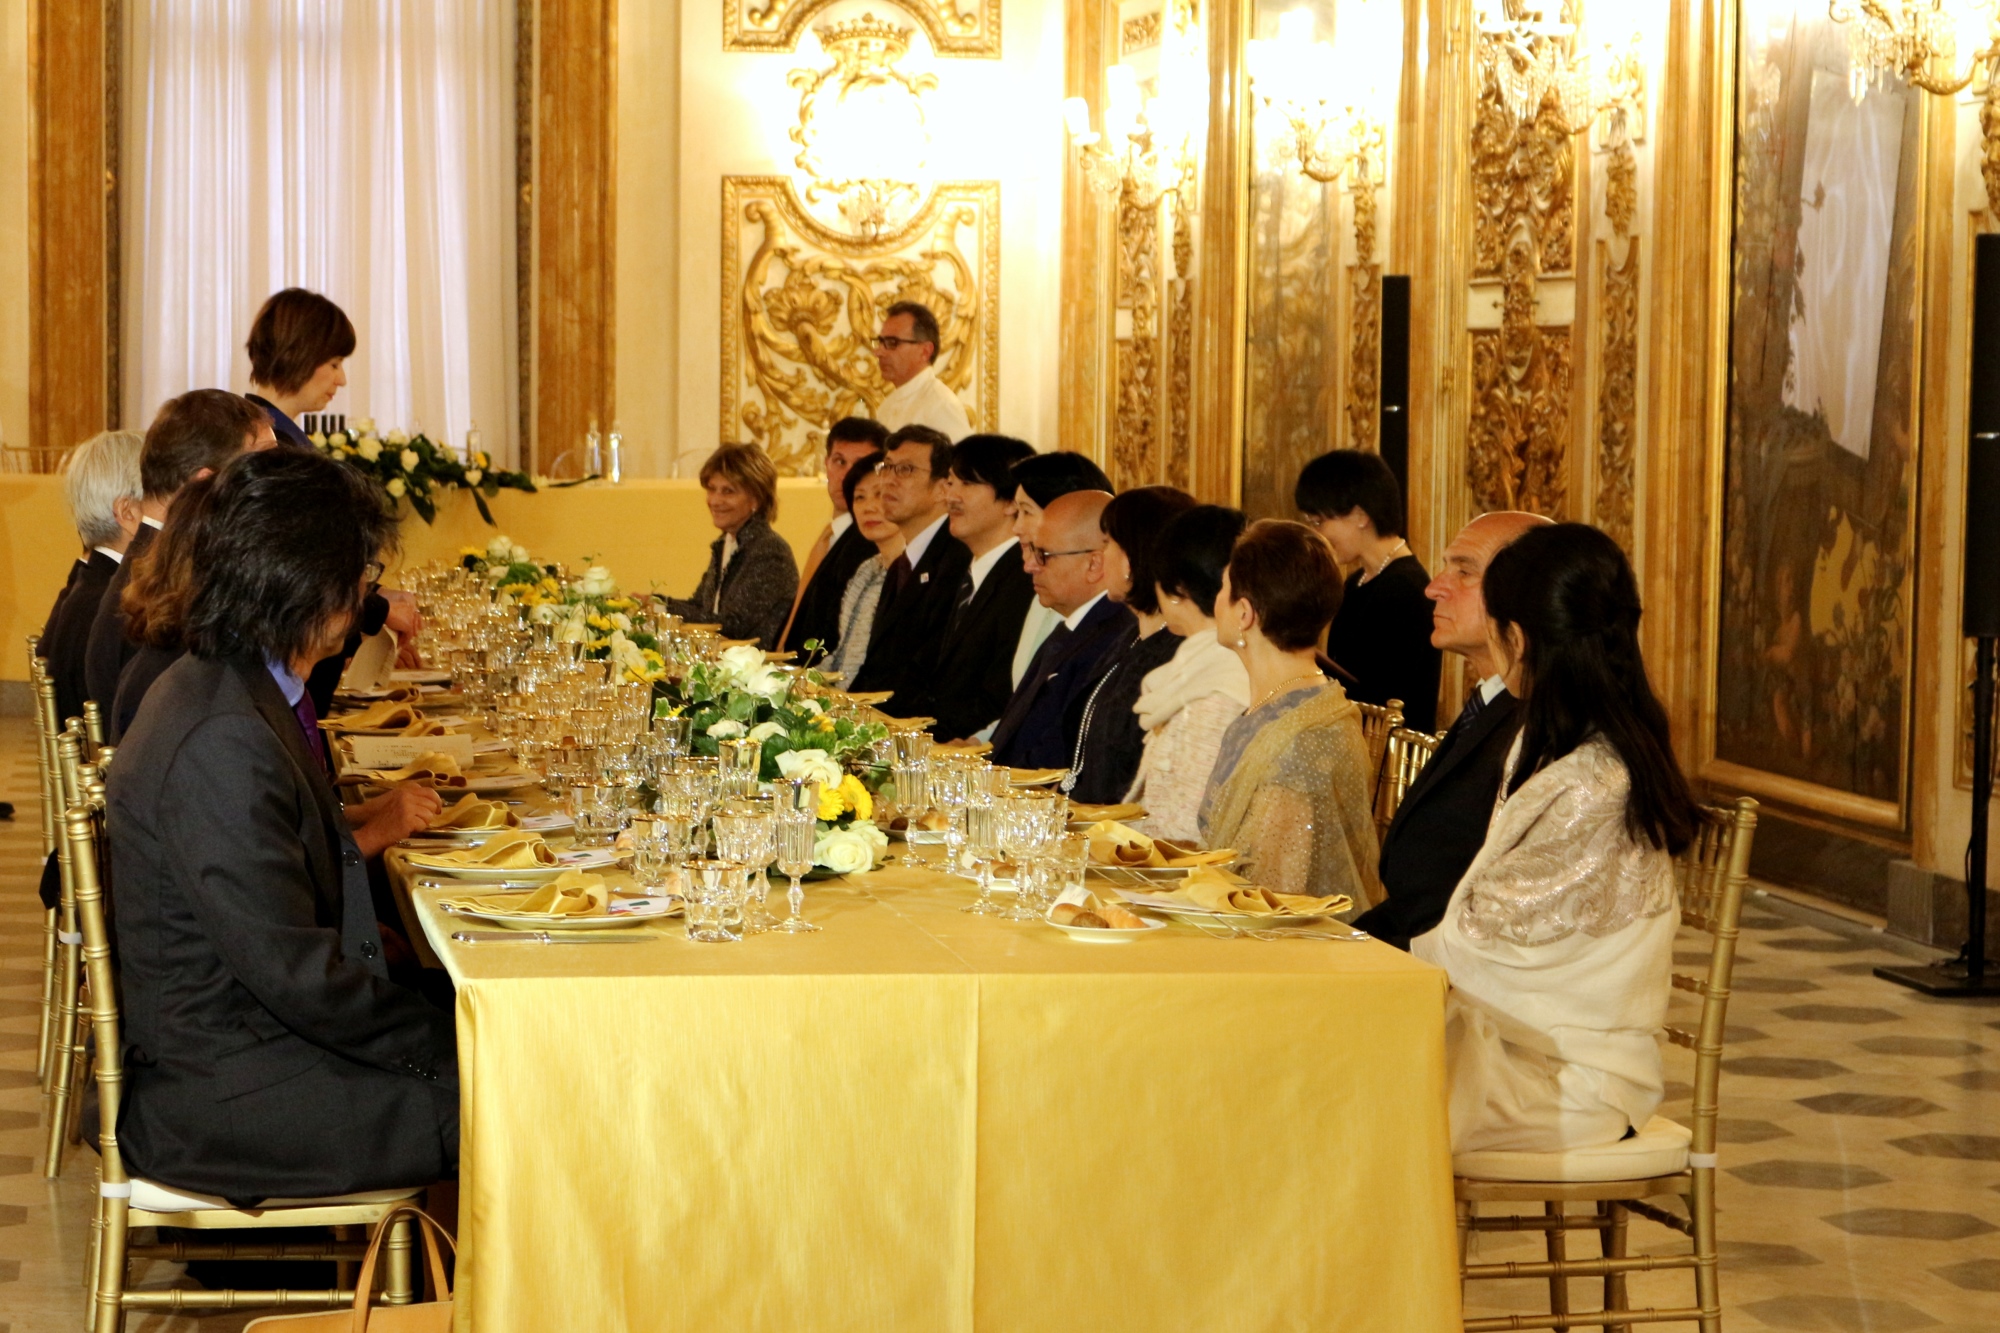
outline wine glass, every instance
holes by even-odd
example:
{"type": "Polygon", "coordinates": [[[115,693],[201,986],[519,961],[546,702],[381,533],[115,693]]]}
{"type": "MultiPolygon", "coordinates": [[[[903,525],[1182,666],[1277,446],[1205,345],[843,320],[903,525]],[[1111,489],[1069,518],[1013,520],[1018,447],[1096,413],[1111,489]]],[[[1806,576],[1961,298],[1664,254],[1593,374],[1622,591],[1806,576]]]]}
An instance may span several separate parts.
{"type": "Polygon", "coordinates": [[[1011,920],[1032,920],[1037,915],[1032,908],[1037,859],[1048,837],[1046,822],[1047,802],[1027,793],[995,802],[1001,811],[997,821],[1000,841],[1006,853],[1016,868],[1016,902],[999,913],[1003,918],[1011,920]]]}
{"type": "Polygon", "coordinates": [[[964,811],[964,836],[965,854],[975,867],[979,889],[978,898],[960,911],[972,914],[1001,915],[1005,909],[992,899],[993,866],[1000,848],[997,826],[997,803],[988,793],[971,793],[964,811]]]}
{"type": "Polygon", "coordinates": [[[763,933],[775,924],[765,905],[770,885],[765,872],[776,853],[773,815],[767,804],[731,799],[713,816],[718,856],[740,864],[748,874],[744,907],[744,933],[763,933]]]}
{"type": "Polygon", "coordinates": [[[762,760],[762,743],[745,738],[721,739],[718,743],[718,756],[724,782],[724,797],[751,796],[757,790],[762,760]]]}
{"type": "Polygon", "coordinates": [[[612,784],[586,778],[573,783],[570,788],[570,813],[575,825],[575,846],[584,848],[608,846],[614,842],[623,825],[624,809],[619,788],[612,784]]]}
{"type": "Polygon", "coordinates": [[[771,929],[784,933],[809,933],[821,928],[801,919],[803,892],[800,879],[812,869],[817,838],[817,819],[820,785],[817,779],[781,777],[774,782],[776,865],[789,881],[788,896],[789,916],[771,929]]]}

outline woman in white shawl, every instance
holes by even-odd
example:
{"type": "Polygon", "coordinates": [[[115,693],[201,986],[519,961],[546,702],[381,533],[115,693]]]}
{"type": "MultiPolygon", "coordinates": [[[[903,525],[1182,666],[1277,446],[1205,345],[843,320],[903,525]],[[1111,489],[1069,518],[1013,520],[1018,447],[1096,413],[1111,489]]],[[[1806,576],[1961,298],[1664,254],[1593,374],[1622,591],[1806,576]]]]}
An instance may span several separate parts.
{"type": "Polygon", "coordinates": [[[1199,839],[1198,813],[1224,734],[1249,704],[1249,678],[1238,654],[1218,643],[1212,611],[1233,546],[1247,522],[1241,511],[1205,504],[1173,518],[1162,534],[1158,601],[1169,630],[1183,639],[1172,659],[1145,675],[1134,710],[1145,736],[1145,749],[1127,800],[1146,806],[1146,830],[1157,836],[1190,841],[1199,839]]]}
{"type": "Polygon", "coordinates": [[[1559,524],[1530,530],[1494,558],[1483,578],[1491,652],[1525,711],[1484,845],[1456,888],[1441,924],[1412,942],[1412,953],[1446,969],[1452,984],[1446,1010],[1453,1151],[1568,1151],[1616,1141],[1645,1124],[1661,1101],[1663,1085],[1657,1038],[1668,1004],[1672,944],[1679,920],[1671,857],[1693,840],[1703,815],[1673,757],[1665,712],[1650,688],[1636,637],[1641,607],[1631,569],[1613,540],[1585,524],[1559,524]]]}

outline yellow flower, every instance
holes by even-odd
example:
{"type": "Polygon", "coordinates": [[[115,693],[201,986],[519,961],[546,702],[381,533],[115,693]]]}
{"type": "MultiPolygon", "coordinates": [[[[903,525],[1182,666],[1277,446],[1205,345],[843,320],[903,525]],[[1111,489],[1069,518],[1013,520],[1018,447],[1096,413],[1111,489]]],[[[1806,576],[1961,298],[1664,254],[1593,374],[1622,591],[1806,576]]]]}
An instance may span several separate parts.
{"type": "Polygon", "coordinates": [[[844,777],[838,789],[844,806],[853,810],[857,819],[864,820],[872,819],[873,810],[872,797],[864,786],[856,776],[849,774],[844,777]]]}
{"type": "Polygon", "coordinates": [[[817,728],[825,732],[831,733],[836,730],[836,723],[834,717],[823,715],[816,721],[817,728]]]}
{"type": "Polygon", "coordinates": [[[603,605],[606,609],[616,611],[624,611],[632,609],[635,604],[631,599],[622,597],[604,599],[603,605]]]}
{"type": "Polygon", "coordinates": [[[587,641],[587,650],[593,653],[609,649],[609,637],[600,637],[587,641]]]}
{"type": "Polygon", "coordinates": [[[484,560],[486,553],[484,548],[470,545],[460,548],[460,555],[473,557],[484,560]]]}
{"type": "Polygon", "coordinates": [[[587,617],[587,623],[591,628],[608,633],[613,627],[609,619],[603,616],[594,614],[587,617]]]}
{"type": "Polygon", "coordinates": [[[833,822],[843,814],[846,808],[841,789],[837,787],[822,788],[819,800],[818,819],[824,822],[833,822]]]}

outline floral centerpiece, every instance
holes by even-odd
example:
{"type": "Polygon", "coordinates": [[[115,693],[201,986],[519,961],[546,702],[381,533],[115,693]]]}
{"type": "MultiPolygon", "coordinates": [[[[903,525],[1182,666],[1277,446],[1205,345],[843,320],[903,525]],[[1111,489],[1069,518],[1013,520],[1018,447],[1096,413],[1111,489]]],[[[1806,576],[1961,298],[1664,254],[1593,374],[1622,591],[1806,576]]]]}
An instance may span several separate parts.
{"type": "Polygon", "coordinates": [[[412,437],[397,429],[378,436],[372,418],[358,420],[352,433],[343,430],[327,435],[316,432],[308,437],[315,447],[356,468],[377,484],[393,502],[405,501],[428,523],[433,522],[440,494],[461,487],[469,491],[484,521],[491,525],[495,522],[487,501],[504,488],[534,493],[536,485],[526,473],[495,469],[489,454],[479,450],[466,461],[436,444],[420,432],[412,437]]]}
{"type": "Polygon", "coordinates": [[[748,738],[761,744],[761,778],[816,778],[822,783],[814,864],[837,874],[869,870],[886,856],[888,837],[873,821],[875,790],[882,776],[874,760],[874,744],[888,734],[883,725],[833,717],[819,700],[797,692],[801,677],[771,665],[755,645],[740,645],[725,650],[715,664],[696,664],[681,681],[664,681],[656,686],[656,713],[691,718],[692,746],[698,754],[715,755],[722,739],[748,738]]]}
{"type": "Polygon", "coordinates": [[[626,680],[656,682],[665,675],[665,661],[656,637],[631,619],[638,601],[622,593],[607,567],[591,564],[580,577],[564,581],[559,566],[536,563],[527,549],[500,534],[483,548],[468,546],[461,550],[461,564],[485,580],[495,601],[518,609],[529,623],[550,626],[556,642],[582,644],[586,660],[609,660],[618,666],[626,680]]]}

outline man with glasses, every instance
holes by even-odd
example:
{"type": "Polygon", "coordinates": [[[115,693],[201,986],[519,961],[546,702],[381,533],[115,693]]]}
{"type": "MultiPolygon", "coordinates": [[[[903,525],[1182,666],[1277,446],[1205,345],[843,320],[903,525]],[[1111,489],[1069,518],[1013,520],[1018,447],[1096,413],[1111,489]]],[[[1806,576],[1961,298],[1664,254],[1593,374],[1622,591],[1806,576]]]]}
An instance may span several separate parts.
{"type": "Polygon", "coordinates": [[[893,691],[883,709],[893,716],[922,716],[929,675],[960,584],[971,565],[971,551],[947,530],[947,479],[953,458],[953,445],[941,432],[914,424],[890,433],[877,474],[887,479],[881,495],[886,517],[901,529],[905,548],[890,566],[876,611],[865,661],[848,688],[859,691],[893,691]]]}
{"type": "Polygon", "coordinates": [[[1100,517],[1113,496],[1099,491],[1075,491],[1056,497],[1043,513],[1037,540],[1029,555],[1038,600],[1064,618],[1042,645],[992,734],[994,763],[1020,767],[1067,767],[1073,755],[1082,704],[1111,662],[1113,650],[1136,632],[1136,618],[1128,608],[1106,598],[1108,575],[1100,517]]]}
{"type": "Polygon", "coordinates": [[[889,306],[879,335],[875,340],[874,354],[883,377],[893,388],[877,407],[873,415],[891,433],[914,424],[936,430],[952,443],[970,434],[969,418],[959,398],[936,375],[934,365],[941,347],[941,329],[933,312],[921,303],[902,300],[889,306]]]}

